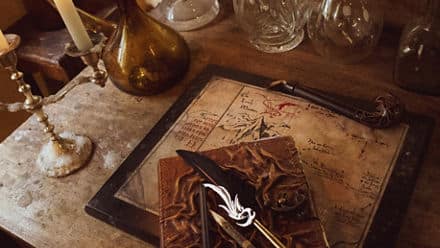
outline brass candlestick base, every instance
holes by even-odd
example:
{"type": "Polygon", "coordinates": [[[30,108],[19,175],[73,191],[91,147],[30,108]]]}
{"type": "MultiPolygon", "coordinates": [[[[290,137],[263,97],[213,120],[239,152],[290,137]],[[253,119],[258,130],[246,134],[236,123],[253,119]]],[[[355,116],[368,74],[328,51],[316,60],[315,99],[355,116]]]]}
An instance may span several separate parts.
{"type": "Polygon", "coordinates": [[[87,51],[79,51],[75,44],[72,42],[66,44],[65,50],[66,54],[72,57],[80,57],[85,65],[93,67],[93,75],[87,78],[87,81],[94,83],[104,88],[106,82],[108,78],[108,75],[106,71],[99,68],[98,64],[104,45],[106,39],[104,35],[100,33],[88,33],[94,45],[94,47],[87,51]]]}
{"type": "Polygon", "coordinates": [[[75,135],[74,133],[68,132],[64,132],[59,135],[57,140],[51,140],[43,146],[37,160],[37,165],[42,172],[51,177],[59,177],[68,175],[83,166],[88,160],[92,151],[92,142],[88,137],[75,135]]]}
{"type": "Polygon", "coordinates": [[[20,110],[25,110],[37,116],[39,122],[44,125],[44,132],[50,135],[50,142],[44,145],[38,156],[37,165],[43,173],[51,177],[59,177],[68,175],[74,171],[85,165],[92,152],[92,142],[88,137],[76,135],[72,133],[64,133],[59,135],[54,132],[54,126],[49,122],[48,117],[43,110],[43,99],[39,96],[33,96],[30,85],[25,83],[23,79],[23,73],[17,70],[17,57],[15,51],[20,43],[20,36],[13,34],[8,34],[6,37],[9,43],[9,48],[5,50],[0,51],[0,68],[3,68],[10,72],[10,78],[17,83],[19,92],[23,94],[26,98],[24,103],[6,104],[0,103],[0,109],[4,109],[13,112],[20,110]]]}

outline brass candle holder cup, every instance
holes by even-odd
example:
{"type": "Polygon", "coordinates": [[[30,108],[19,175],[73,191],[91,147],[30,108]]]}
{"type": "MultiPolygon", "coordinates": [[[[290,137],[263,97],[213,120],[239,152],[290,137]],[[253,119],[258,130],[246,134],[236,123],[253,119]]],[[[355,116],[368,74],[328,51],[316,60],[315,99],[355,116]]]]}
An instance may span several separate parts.
{"type": "Polygon", "coordinates": [[[105,45],[106,38],[103,34],[99,33],[88,33],[91,39],[94,46],[90,50],[86,51],[80,51],[73,42],[66,44],[65,50],[66,54],[72,57],[80,57],[84,64],[93,68],[93,72],[92,76],[88,77],[87,81],[98,85],[104,87],[106,82],[108,78],[108,75],[106,71],[99,68],[98,64],[101,57],[102,51],[105,45]]]}
{"type": "Polygon", "coordinates": [[[0,51],[0,68],[6,69],[10,74],[10,78],[17,83],[19,92],[23,94],[26,98],[24,103],[18,103],[8,104],[0,103],[0,110],[5,110],[13,112],[24,110],[36,115],[37,119],[44,127],[44,132],[50,136],[50,141],[43,146],[37,158],[37,165],[42,172],[51,177],[60,177],[68,175],[85,165],[89,158],[92,152],[92,142],[88,137],[76,135],[70,132],[64,132],[58,135],[54,130],[54,126],[49,122],[47,114],[43,111],[43,106],[47,103],[39,96],[32,95],[31,86],[24,81],[23,77],[23,73],[17,70],[17,56],[15,51],[20,44],[20,36],[13,34],[7,34],[6,38],[9,44],[9,48],[0,51]]]}

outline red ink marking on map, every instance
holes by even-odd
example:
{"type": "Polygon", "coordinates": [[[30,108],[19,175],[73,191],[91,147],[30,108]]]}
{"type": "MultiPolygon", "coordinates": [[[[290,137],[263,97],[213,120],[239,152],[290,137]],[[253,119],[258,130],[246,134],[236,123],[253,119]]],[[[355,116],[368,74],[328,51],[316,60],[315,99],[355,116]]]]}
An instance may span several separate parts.
{"type": "Polygon", "coordinates": [[[263,114],[268,114],[270,117],[271,118],[277,117],[282,115],[282,114],[277,108],[273,106],[273,101],[271,100],[264,100],[263,103],[265,107],[266,108],[264,112],[260,113],[263,114]]]}
{"type": "Polygon", "coordinates": [[[278,104],[277,107],[278,105],[278,110],[280,110],[280,111],[284,109],[286,107],[292,106],[296,106],[297,105],[292,103],[286,102],[284,103],[278,104]]]}

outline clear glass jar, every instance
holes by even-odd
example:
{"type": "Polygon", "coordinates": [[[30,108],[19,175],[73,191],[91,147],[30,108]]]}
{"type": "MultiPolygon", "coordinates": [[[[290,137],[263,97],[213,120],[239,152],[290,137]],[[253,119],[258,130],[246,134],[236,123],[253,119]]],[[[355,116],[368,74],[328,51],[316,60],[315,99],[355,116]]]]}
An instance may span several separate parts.
{"type": "Polygon", "coordinates": [[[406,25],[402,35],[396,61],[394,75],[394,80],[396,84],[403,88],[421,93],[433,95],[440,95],[440,5],[440,0],[429,0],[425,15],[406,25]]]}
{"type": "Polygon", "coordinates": [[[179,31],[187,31],[196,29],[206,25],[215,19],[219,12],[219,5],[218,0],[163,0],[160,6],[162,13],[165,18],[165,23],[170,26],[179,31]]]}
{"type": "Polygon", "coordinates": [[[311,8],[311,0],[232,0],[237,21],[242,29],[247,33],[250,43],[259,50],[270,53],[283,52],[288,51],[296,47],[303,41],[304,35],[304,27],[308,19],[311,8]]]}
{"type": "Polygon", "coordinates": [[[370,55],[377,44],[383,29],[383,11],[378,1],[368,0],[323,0],[319,7],[312,12],[308,25],[308,33],[316,51],[323,56],[332,61],[343,63],[352,63],[360,61],[370,55]]]}

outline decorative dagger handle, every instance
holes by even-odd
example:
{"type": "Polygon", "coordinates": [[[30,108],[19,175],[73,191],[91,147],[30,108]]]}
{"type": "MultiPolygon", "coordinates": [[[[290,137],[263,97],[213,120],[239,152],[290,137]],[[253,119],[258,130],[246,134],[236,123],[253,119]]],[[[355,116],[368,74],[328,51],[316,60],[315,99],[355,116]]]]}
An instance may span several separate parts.
{"type": "Polygon", "coordinates": [[[347,117],[358,122],[373,128],[387,128],[400,122],[404,113],[404,107],[400,102],[398,98],[390,94],[384,96],[380,96],[375,100],[376,108],[374,111],[368,111],[354,106],[348,103],[342,103],[314,89],[303,86],[297,83],[289,83],[283,79],[272,83],[267,89],[278,91],[289,95],[303,98],[347,117]]]}
{"type": "Polygon", "coordinates": [[[274,247],[279,248],[286,248],[286,246],[269,230],[265,227],[262,223],[255,219],[253,222],[253,224],[267,239],[271,242],[274,247]]]}

